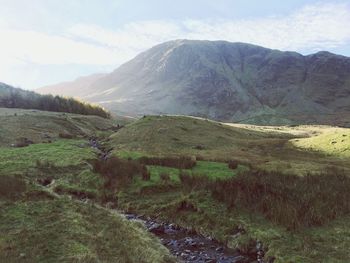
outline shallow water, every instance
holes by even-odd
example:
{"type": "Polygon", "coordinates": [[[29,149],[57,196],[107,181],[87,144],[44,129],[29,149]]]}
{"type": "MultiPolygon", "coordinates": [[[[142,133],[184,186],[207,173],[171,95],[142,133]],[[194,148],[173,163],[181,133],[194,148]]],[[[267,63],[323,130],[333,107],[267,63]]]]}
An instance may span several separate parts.
{"type": "Polygon", "coordinates": [[[220,263],[257,262],[257,259],[241,254],[236,250],[228,248],[216,240],[211,238],[205,237],[197,233],[173,224],[164,223],[160,223],[148,218],[140,217],[133,214],[125,214],[125,217],[130,220],[137,220],[143,222],[147,229],[161,239],[162,244],[168,248],[170,252],[182,262],[201,263],[207,263],[211,262],[220,263]]]}

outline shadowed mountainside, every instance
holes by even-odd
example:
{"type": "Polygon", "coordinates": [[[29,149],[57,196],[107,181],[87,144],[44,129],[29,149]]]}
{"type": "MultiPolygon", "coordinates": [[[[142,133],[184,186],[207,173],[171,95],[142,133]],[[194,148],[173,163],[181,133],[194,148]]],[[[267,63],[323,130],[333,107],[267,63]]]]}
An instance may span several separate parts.
{"type": "Polygon", "coordinates": [[[76,91],[77,96],[92,102],[100,104],[116,112],[136,115],[149,114],[181,114],[207,117],[218,120],[260,124],[288,124],[301,123],[350,125],[349,107],[350,97],[350,58],[323,51],[307,56],[294,52],[285,52],[265,48],[249,44],[216,41],[175,40],[158,45],[140,54],[111,73],[95,81],[83,89],[93,91],[89,95],[76,91]]]}

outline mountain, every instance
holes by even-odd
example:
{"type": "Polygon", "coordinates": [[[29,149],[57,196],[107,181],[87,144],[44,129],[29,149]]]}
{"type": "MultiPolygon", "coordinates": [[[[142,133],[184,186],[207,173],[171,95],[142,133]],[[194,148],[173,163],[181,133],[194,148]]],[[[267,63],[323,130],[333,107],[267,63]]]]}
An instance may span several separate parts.
{"type": "Polygon", "coordinates": [[[89,95],[79,91],[75,92],[82,98],[102,105],[114,111],[137,115],[148,114],[180,114],[206,117],[218,120],[263,124],[285,124],[308,123],[350,125],[350,58],[323,51],[315,54],[304,56],[295,52],[284,52],[249,44],[218,41],[175,40],[158,45],[140,54],[111,73],[98,79],[85,88],[91,91],[89,95]]]}
{"type": "Polygon", "coordinates": [[[61,95],[73,97],[83,97],[89,95],[89,94],[94,91],[90,89],[89,88],[91,84],[105,76],[107,75],[105,74],[92,74],[92,75],[81,77],[73,81],[60,83],[55,85],[48,85],[36,90],[38,92],[42,94],[46,94],[61,95]]]}
{"type": "Polygon", "coordinates": [[[45,95],[41,95],[32,91],[24,90],[10,86],[6,84],[0,82],[0,107],[7,108],[35,109],[46,111],[61,112],[73,113],[85,115],[94,115],[99,116],[105,118],[111,118],[110,113],[101,107],[96,105],[92,105],[88,103],[81,102],[75,99],[71,98],[64,98],[59,96],[45,95]]]}

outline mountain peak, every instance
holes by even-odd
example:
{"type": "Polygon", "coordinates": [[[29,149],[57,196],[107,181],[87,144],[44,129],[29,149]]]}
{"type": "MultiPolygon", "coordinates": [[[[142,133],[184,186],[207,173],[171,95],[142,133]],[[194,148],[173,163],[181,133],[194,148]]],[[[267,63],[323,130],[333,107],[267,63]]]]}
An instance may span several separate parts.
{"type": "Polygon", "coordinates": [[[296,52],[287,52],[270,49],[250,44],[237,42],[178,39],[160,44],[140,54],[111,73],[97,80],[89,86],[90,93],[88,97],[82,97],[94,103],[99,103],[112,110],[130,115],[157,114],[180,114],[200,116],[227,121],[253,122],[263,124],[305,123],[309,122],[331,124],[334,118],[329,117],[336,113],[348,114],[350,101],[350,59],[327,52],[319,52],[313,55],[304,56],[296,52]]]}

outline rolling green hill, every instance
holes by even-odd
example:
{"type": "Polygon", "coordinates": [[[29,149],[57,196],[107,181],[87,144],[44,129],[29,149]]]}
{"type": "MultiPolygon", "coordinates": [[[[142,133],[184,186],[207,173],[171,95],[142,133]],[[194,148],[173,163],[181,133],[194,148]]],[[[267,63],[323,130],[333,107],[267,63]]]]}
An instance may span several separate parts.
{"type": "MultiPolygon", "coordinates": [[[[136,156],[149,155],[153,156],[176,155],[186,155],[208,160],[236,160],[253,165],[266,170],[281,170],[300,174],[321,171],[327,167],[341,167],[345,169],[350,168],[346,160],[330,156],[320,151],[304,150],[295,146],[295,141],[313,140],[314,136],[327,130],[333,132],[332,128],[325,126],[298,126],[294,127],[282,126],[269,127],[263,126],[228,124],[197,118],[181,116],[148,116],[128,125],[123,129],[111,136],[109,145],[114,148],[114,153],[123,156],[136,156]]],[[[344,129],[347,133],[349,129],[344,129]]]]}
{"type": "Polygon", "coordinates": [[[73,137],[91,136],[99,132],[112,128],[114,124],[120,123],[124,123],[124,120],[118,120],[107,119],[96,116],[89,116],[66,113],[62,113],[34,110],[13,109],[7,108],[0,108],[0,120],[1,124],[0,129],[0,146],[9,146],[16,143],[25,138],[35,143],[49,141],[59,137],[59,134],[66,134],[73,137]]]}
{"type": "Polygon", "coordinates": [[[84,202],[72,195],[81,193],[92,198],[99,199],[101,190],[103,186],[103,180],[101,176],[93,172],[89,161],[96,158],[96,150],[90,147],[87,137],[92,136],[98,136],[112,133],[113,121],[99,117],[30,110],[0,108],[0,262],[7,262],[114,262],[137,262],[162,263],[175,262],[165,247],[140,224],[128,221],[115,211],[110,210],[91,202],[84,202]],[[24,137],[35,142],[25,147],[8,147],[19,137],[24,137]],[[62,132],[71,135],[70,139],[59,138],[62,132]],[[48,187],[42,184],[46,181],[52,182],[48,187]]]}
{"type": "MultiPolygon", "coordinates": [[[[125,120],[44,111],[0,108],[0,115],[0,226],[0,258],[8,262],[56,262],[175,262],[167,249],[140,224],[126,221],[112,207],[128,212],[149,216],[165,222],[171,222],[217,239],[231,247],[246,252],[254,248],[257,239],[263,243],[268,257],[275,256],[277,263],[294,262],[317,263],[321,257],[324,262],[348,262],[349,224],[349,212],[347,188],[349,181],[346,176],[350,169],[349,158],[346,153],[348,129],[326,126],[260,126],[224,123],[199,118],[182,116],[146,116],[115,131],[115,125],[125,120]],[[98,151],[89,144],[88,138],[94,135],[107,149],[114,148],[112,153],[125,159],[157,156],[158,158],[188,156],[195,161],[194,167],[183,169],[147,163],[148,180],[139,174],[133,175],[127,184],[117,184],[116,192],[108,192],[108,174],[98,173],[93,164],[98,151]],[[9,147],[23,137],[35,142],[25,147],[9,147]],[[237,168],[229,168],[227,161],[237,162],[237,168]],[[70,134],[69,138],[62,138],[59,133],[70,134]],[[300,224],[295,228],[293,218],[300,224]],[[110,199],[104,202],[107,193],[110,199]]],[[[117,183],[123,173],[123,169],[112,166],[111,175],[117,183]]],[[[125,165],[141,164],[131,160],[122,160],[125,165]]]]}

